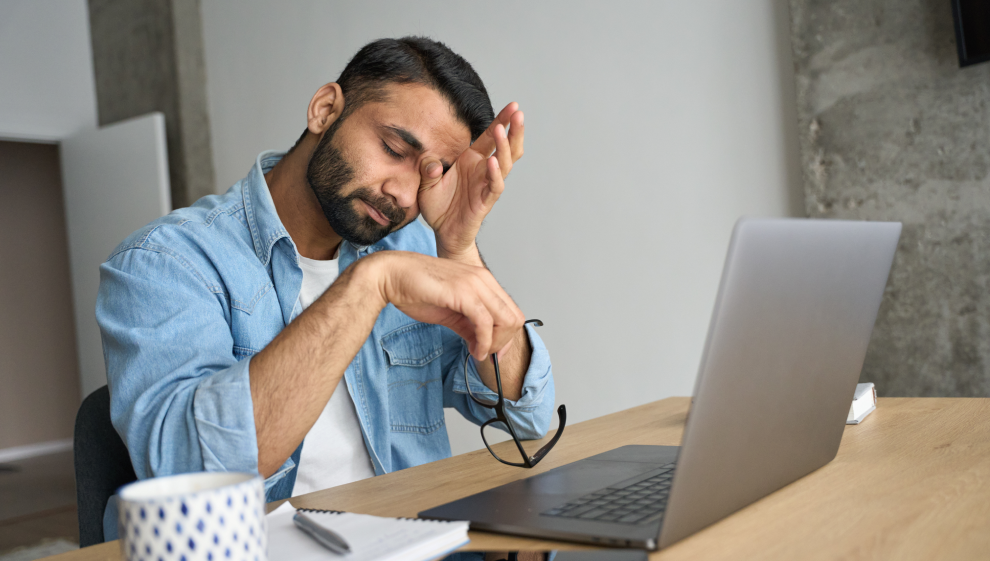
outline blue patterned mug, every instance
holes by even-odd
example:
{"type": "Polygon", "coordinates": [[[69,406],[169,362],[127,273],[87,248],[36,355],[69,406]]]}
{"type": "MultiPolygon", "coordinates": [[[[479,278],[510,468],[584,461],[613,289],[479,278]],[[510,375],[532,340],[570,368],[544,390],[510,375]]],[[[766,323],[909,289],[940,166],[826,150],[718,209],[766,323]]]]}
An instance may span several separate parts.
{"type": "Polygon", "coordinates": [[[124,558],[128,561],[267,561],[267,533],[263,482],[257,474],[222,472],[204,472],[149,479],[130,484],[119,489],[119,534],[124,558]]]}

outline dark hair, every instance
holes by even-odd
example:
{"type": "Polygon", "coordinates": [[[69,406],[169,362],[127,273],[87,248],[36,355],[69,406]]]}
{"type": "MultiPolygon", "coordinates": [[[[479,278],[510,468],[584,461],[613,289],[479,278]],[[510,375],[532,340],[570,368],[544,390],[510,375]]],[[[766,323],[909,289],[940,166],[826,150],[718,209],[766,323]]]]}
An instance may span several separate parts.
{"type": "Polygon", "coordinates": [[[397,39],[380,39],[366,45],[349,61],[337,81],[344,95],[345,105],[341,120],[365,103],[385,100],[385,85],[416,83],[431,87],[439,93],[450,103],[459,119],[468,126],[473,141],[480,136],[494,119],[494,112],[486,89],[481,79],[467,61],[442,43],[425,37],[410,36],[397,39]]]}

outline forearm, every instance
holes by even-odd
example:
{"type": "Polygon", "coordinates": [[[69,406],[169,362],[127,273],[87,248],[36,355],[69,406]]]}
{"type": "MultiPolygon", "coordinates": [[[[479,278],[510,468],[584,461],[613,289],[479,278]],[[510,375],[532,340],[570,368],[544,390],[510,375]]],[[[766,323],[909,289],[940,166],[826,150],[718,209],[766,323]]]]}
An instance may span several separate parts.
{"type": "Polygon", "coordinates": [[[330,288],[251,360],[250,381],[258,448],[258,468],[263,477],[268,477],[279,468],[298,446],[317,419],[337,387],[344,372],[367,338],[384,304],[373,277],[375,268],[359,262],[344,272],[330,288]]]}
{"type": "MultiPolygon", "coordinates": [[[[502,383],[503,394],[506,399],[515,401],[521,397],[525,375],[529,367],[532,351],[525,329],[521,329],[513,338],[511,346],[498,356],[500,376],[502,383]]],[[[478,373],[485,385],[494,391],[497,391],[497,384],[493,362],[489,359],[477,364],[478,373]]]]}
{"type": "MultiPolygon", "coordinates": [[[[518,436],[522,439],[537,439],[545,435],[554,415],[555,392],[549,354],[536,329],[530,325],[524,328],[531,351],[520,398],[506,401],[505,414],[510,418],[518,436]]],[[[486,400],[495,400],[495,391],[485,387],[478,368],[472,368],[470,364],[479,365],[478,361],[469,361],[467,374],[460,369],[465,357],[460,353],[450,353],[451,357],[446,359],[445,368],[451,369],[451,374],[445,381],[445,407],[453,407],[468,419],[479,425],[492,417],[494,411],[477,405],[467,394],[468,386],[476,396],[486,400]],[[456,354],[461,358],[453,358],[456,354]]],[[[454,346],[459,344],[452,338],[446,345],[454,346]]]]}
{"type": "MultiPolygon", "coordinates": [[[[498,356],[504,398],[517,401],[521,395],[525,374],[529,366],[532,349],[524,328],[520,329],[513,338],[511,346],[498,356]]],[[[474,266],[488,268],[476,244],[472,244],[463,252],[459,254],[454,254],[447,252],[438,239],[438,257],[449,259],[474,266]]],[[[490,359],[477,364],[478,373],[485,385],[494,391],[498,391],[494,367],[490,359]]]]}

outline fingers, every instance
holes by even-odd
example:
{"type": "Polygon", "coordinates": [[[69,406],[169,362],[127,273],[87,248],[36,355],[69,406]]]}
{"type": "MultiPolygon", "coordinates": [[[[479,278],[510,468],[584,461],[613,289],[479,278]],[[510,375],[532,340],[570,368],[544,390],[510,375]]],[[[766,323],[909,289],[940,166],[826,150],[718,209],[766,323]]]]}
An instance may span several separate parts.
{"type": "Polygon", "coordinates": [[[494,157],[497,158],[503,180],[511,170],[514,161],[512,157],[510,142],[506,134],[505,128],[499,123],[494,131],[496,146],[494,157]]]}
{"type": "Polygon", "coordinates": [[[468,298],[465,304],[461,308],[460,312],[463,316],[463,320],[456,322],[458,329],[454,329],[468,344],[469,353],[478,361],[484,360],[487,356],[492,345],[492,340],[496,321],[481,298],[468,298]]]}
{"type": "Polygon", "coordinates": [[[523,314],[486,269],[475,270],[465,286],[469,294],[461,311],[470,325],[470,336],[461,335],[468,342],[470,354],[480,361],[484,360],[491,354],[506,348],[525,321],[523,314]]]}
{"type": "Polygon", "coordinates": [[[511,118],[514,113],[518,112],[518,103],[512,102],[506,106],[492,122],[483,134],[472,144],[471,148],[486,157],[491,155],[496,146],[494,134],[494,130],[497,125],[502,125],[503,128],[510,126],[511,118]]]}
{"type": "Polygon", "coordinates": [[[490,272],[484,270],[481,276],[482,280],[490,291],[491,302],[498,306],[494,310],[489,306],[489,312],[492,316],[494,322],[492,340],[489,353],[501,353],[507,350],[511,345],[517,332],[522,328],[525,321],[525,316],[508,294],[504,290],[490,272]]]}
{"type": "Polygon", "coordinates": [[[497,307],[493,310],[489,308],[493,323],[488,347],[478,346],[475,356],[484,359],[489,355],[506,349],[514,338],[516,333],[521,329],[524,320],[520,318],[521,314],[511,301],[507,302],[502,298],[493,295],[493,301],[497,307]]]}
{"type": "Polygon", "coordinates": [[[479,198],[486,209],[490,209],[497,200],[504,190],[504,180],[512,166],[512,161],[509,155],[510,147],[504,128],[499,124],[493,132],[498,146],[493,156],[488,158],[485,164],[486,168],[484,177],[477,177],[476,182],[472,188],[472,193],[479,198]]]}
{"type": "Polygon", "coordinates": [[[511,102],[496,116],[495,121],[502,124],[505,126],[509,125],[511,115],[518,111],[519,106],[517,102],[511,102]]]}
{"type": "Polygon", "coordinates": [[[424,158],[420,165],[421,184],[418,192],[427,191],[435,186],[441,180],[443,173],[443,168],[441,162],[435,158],[424,158]]]}
{"type": "MultiPolygon", "coordinates": [[[[525,318],[520,310],[487,269],[422,255],[391,252],[377,252],[378,260],[386,265],[383,269],[385,300],[417,321],[446,325],[468,342],[471,354],[478,360],[485,360],[490,354],[504,349],[522,327],[525,318]]],[[[496,170],[495,176],[500,178],[496,170]]]]}
{"type": "Polygon", "coordinates": [[[486,208],[491,208],[504,191],[504,177],[505,173],[501,171],[499,160],[494,156],[486,161],[487,169],[486,180],[481,195],[482,202],[486,208]]]}
{"type": "Polygon", "coordinates": [[[524,132],[524,115],[522,111],[517,111],[511,115],[511,119],[508,136],[508,140],[510,145],[512,162],[516,162],[523,156],[524,132]]]}

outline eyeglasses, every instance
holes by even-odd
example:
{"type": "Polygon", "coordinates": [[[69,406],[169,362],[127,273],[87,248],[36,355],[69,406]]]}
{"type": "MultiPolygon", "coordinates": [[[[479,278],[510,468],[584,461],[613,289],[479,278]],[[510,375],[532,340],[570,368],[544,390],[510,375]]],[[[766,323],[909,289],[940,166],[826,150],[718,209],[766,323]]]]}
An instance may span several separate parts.
{"type": "MultiPolygon", "coordinates": [[[[481,424],[481,435],[486,447],[495,459],[502,463],[510,466],[531,468],[538,464],[554,446],[562,435],[566,422],[566,409],[564,405],[560,405],[557,410],[559,422],[556,432],[552,439],[532,456],[528,455],[516,433],[512,424],[505,412],[504,398],[498,360],[496,354],[492,352],[491,359],[494,367],[498,399],[494,402],[477,396],[472,392],[468,378],[467,362],[471,355],[465,356],[464,369],[465,384],[469,396],[477,404],[495,411],[495,417],[481,424]],[[509,462],[499,457],[492,448],[486,437],[486,428],[497,422],[501,422],[508,429],[522,458],[523,462],[509,462]]],[[[531,323],[537,326],[543,326],[542,321],[536,319],[526,321],[525,324],[531,323]]]]}

